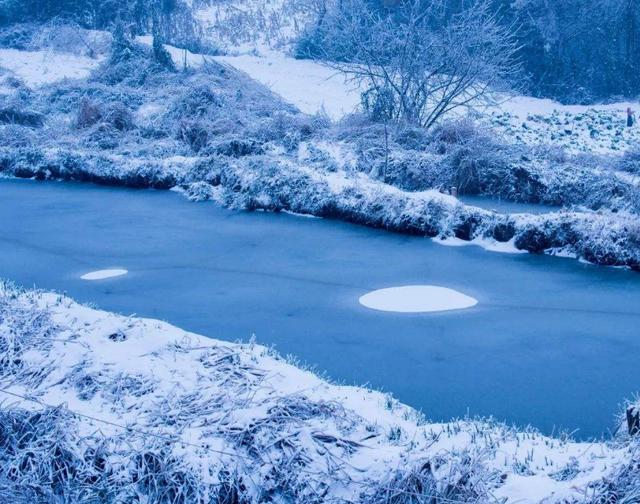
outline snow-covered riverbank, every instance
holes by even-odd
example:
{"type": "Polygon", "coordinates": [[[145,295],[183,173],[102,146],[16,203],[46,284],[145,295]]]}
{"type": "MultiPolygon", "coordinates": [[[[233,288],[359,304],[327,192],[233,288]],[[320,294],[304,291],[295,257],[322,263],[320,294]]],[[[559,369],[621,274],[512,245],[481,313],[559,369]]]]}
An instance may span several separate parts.
{"type": "MultiPolygon", "coordinates": [[[[637,187],[633,179],[636,161],[632,152],[624,167],[619,159],[611,160],[618,172],[596,158],[581,158],[525,145],[504,144],[472,122],[446,123],[429,132],[411,127],[391,132],[389,152],[384,152],[384,131],[379,124],[357,115],[334,124],[324,115],[308,116],[241,72],[198,55],[170,48],[179,68],[181,55],[187,55],[187,67],[179,71],[157,65],[146,46],[128,42],[124,57],[104,58],[88,79],[66,80],[32,88],[17,79],[5,79],[7,92],[1,95],[0,140],[0,173],[23,178],[76,180],[131,187],[178,188],[193,200],[214,199],[235,209],[283,211],[334,218],[399,232],[479,243],[504,250],[503,242],[529,252],[570,255],[602,265],[640,267],[640,229],[637,223],[637,187]],[[495,215],[440,194],[454,187],[465,193],[565,207],[567,211],[542,215],[495,215]]],[[[27,63],[23,67],[37,74],[27,63]]]]}
{"type": "Polygon", "coordinates": [[[399,502],[408,497],[434,498],[436,502],[527,502],[596,501],[597,497],[624,494],[616,486],[616,474],[633,457],[634,445],[621,437],[614,443],[582,443],[544,437],[533,431],[520,432],[491,422],[467,421],[433,424],[389,396],[361,388],[333,385],[291,364],[257,344],[236,345],[191,334],[159,321],[119,316],[79,305],[61,295],[21,290],[5,283],[0,286],[0,327],[3,434],[0,443],[0,492],[70,499],[107,492],[112,500],[128,500],[142,495],[154,502],[161,496],[172,495],[173,502],[224,502],[232,494],[238,502],[291,501],[296,502],[399,502]]]}

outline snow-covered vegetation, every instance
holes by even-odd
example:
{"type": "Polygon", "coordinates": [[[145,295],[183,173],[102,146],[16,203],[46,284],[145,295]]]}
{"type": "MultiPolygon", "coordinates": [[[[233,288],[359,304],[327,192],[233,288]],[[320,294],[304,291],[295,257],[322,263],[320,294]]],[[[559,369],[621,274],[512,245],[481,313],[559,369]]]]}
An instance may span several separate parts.
{"type": "Polygon", "coordinates": [[[637,494],[637,442],[627,436],[625,429],[611,442],[577,443],[568,438],[548,438],[533,430],[519,431],[494,422],[466,419],[437,425],[385,394],[359,388],[334,385],[296,367],[256,343],[232,344],[191,334],[159,321],[120,316],[82,306],[61,295],[19,289],[7,283],[0,284],[0,393],[2,397],[0,432],[0,494],[12,502],[162,502],[180,503],[321,502],[381,503],[456,502],[632,502],[637,494]]]}
{"type": "Polygon", "coordinates": [[[175,63],[169,67],[159,63],[152,50],[121,35],[107,54],[95,55],[103,61],[88,79],[64,80],[33,88],[14,76],[4,80],[8,91],[2,97],[0,171],[13,176],[88,181],[133,187],[182,188],[191,199],[214,199],[233,208],[283,210],[341,219],[402,232],[467,240],[488,239],[511,243],[522,250],[568,254],[601,264],[639,267],[637,212],[636,162],[633,154],[611,159],[507,142],[468,119],[451,119],[429,130],[405,125],[389,129],[360,113],[350,114],[334,124],[323,114],[306,115],[242,73],[206,57],[194,58],[194,54],[169,48],[175,63]],[[517,201],[558,205],[573,209],[556,214],[503,216],[468,206],[439,193],[455,186],[461,193],[491,195],[517,201]]]}
{"type": "Polygon", "coordinates": [[[224,51],[231,54],[241,54],[247,52],[253,52],[259,47],[263,49],[285,49],[294,45],[309,23],[322,8],[322,3],[314,0],[239,0],[230,2],[220,2],[208,1],[196,6],[195,15],[202,24],[205,35],[224,51]]]}

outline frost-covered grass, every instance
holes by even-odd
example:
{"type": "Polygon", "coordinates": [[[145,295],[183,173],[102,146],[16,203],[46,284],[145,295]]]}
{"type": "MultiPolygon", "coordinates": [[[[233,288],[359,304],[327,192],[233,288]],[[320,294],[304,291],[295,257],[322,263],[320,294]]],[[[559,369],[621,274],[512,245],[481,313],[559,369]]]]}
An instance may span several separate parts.
{"type": "Polygon", "coordinates": [[[168,502],[177,503],[286,502],[417,503],[484,502],[603,502],[615,495],[620,503],[637,492],[637,479],[630,470],[637,458],[636,444],[622,434],[610,442],[576,443],[567,438],[552,439],[531,430],[519,431],[490,421],[462,420],[437,425],[387,395],[361,388],[334,385],[296,367],[257,344],[233,344],[198,336],[158,321],[119,316],[79,305],[60,295],[19,289],[4,282],[0,288],[0,495],[10,502],[168,502]]]}

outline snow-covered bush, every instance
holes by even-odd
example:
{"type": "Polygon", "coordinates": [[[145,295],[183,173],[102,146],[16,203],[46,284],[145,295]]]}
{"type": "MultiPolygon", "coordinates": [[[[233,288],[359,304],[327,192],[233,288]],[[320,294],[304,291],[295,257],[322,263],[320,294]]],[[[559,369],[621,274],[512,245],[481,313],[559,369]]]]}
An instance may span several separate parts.
{"type": "Polygon", "coordinates": [[[640,215],[640,186],[637,185],[629,189],[628,197],[629,205],[629,209],[639,215],[640,215]]]}
{"type": "Polygon", "coordinates": [[[112,102],[107,106],[103,116],[103,122],[108,124],[120,131],[127,131],[133,129],[135,126],[134,118],[130,110],[123,103],[117,102],[112,102]]]}
{"type": "Polygon", "coordinates": [[[30,128],[11,124],[6,125],[0,125],[0,145],[13,148],[21,148],[30,146],[34,142],[35,136],[30,128]]]}
{"type": "Polygon", "coordinates": [[[75,121],[75,126],[78,128],[86,128],[94,125],[102,119],[103,113],[100,107],[95,103],[86,98],[83,98],[79,106],[75,121]]]}
{"type": "Polygon", "coordinates": [[[219,110],[223,105],[223,99],[211,86],[204,84],[187,89],[180,99],[173,104],[170,113],[179,119],[190,119],[200,118],[214,119],[219,110]]]}
{"type": "Polygon", "coordinates": [[[188,144],[195,153],[197,153],[207,145],[209,139],[209,135],[207,127],[201,120],[184,120],[180,121],[178,136],[181,140],[188,144]]]}
{"type": "Polygon", "coordinates": [[[108,53],[111,45],[112,38],[110,33],[106,31],[88,30],[70,20],[54,19],[35,30],[27,48],[31,50],[45,50],[87,56],[94,58],[108,53]]]}
{"type": "Polygon", "coordinates": [[[164,74],[169,73],[170,69],[158,63],[154,57],[152,49],[132,41],[126,33],[122,25],[118,24],[113,34],[110,55],[103,65],[93,75],[94,80],[110,85],[124,84],[130,86],[142,86],[150,83],[157,83],[165,78],[164,74]]]}
{"type": "Polygon", "coordinates": [[[388,151],[385,147],[385,133],[382,125],[352,115],[334,129],[334,138],[353,144],[358,166],[361,170],[402,189],[415,191],[436,188],[447,190],[455,186],[460,194],[478,194],[498,197],[514,201],[563,206],[582,206],[593,209],[606,208],[621,209],[627,206],[629,183],[611,175],[601,157],[584,154],[570,154],[563,150],[507,143],[484,128],[468,119],[443,122],[428,133],[415,128],[389,128],[388,151]]]}
{"type": "Polygon", "coordinates": [[[11,106],[0,108],[0,124],[5,124],[26,126],[33,127],[42,127],[44,120],[41,114],[20,108],[11,106]]]}
{"type": "Polygon", "coordinates": [[[0,47],[4,47],[21,50],[26,50],[32,47],[31,42],[34,35],[41,27],[35,23],[16,23],[8,26],[2,26],[0,29],[0,47]]]}
{"type": "Polygon", "coordinates": [[[117,102],[112,102],[108,103],[103,106],[84,97],[80,103],[75,121],[76,128],[83,129],[99,124],[102,126],[108,126],[120,131],[126,131],[134,128],[134,119],[132,113],[123,103],[117,102]]]}
{"type": "Polygon", "coordinates": [[[617,168],[623,171],[638,175],[640,175],[640,146],[636,146],[627,150],[619,160],[617,168]]]}

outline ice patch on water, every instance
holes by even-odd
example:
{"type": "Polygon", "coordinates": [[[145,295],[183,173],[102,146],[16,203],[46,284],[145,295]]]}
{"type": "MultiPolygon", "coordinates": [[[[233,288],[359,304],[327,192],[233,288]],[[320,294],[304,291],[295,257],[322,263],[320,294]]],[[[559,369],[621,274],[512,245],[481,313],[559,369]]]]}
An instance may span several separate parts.
{"type": "Polygon", "coordinates": [[[417,285],[382,289],[370,292],[359,299],[360,304],[368,308],[381,311],[405,313],[423,313],[447,311],[470,308],[479,303],[476,299],[449,288],[427,285],[417,285]]]}
{"type": "Polygon", "coordinates": [[[125,269],[106,269],[104,270],[100,270],[87,273],[81,276],[81,279],[90,281],[94,281],[126,275],[129,271],[125,269]]]}

